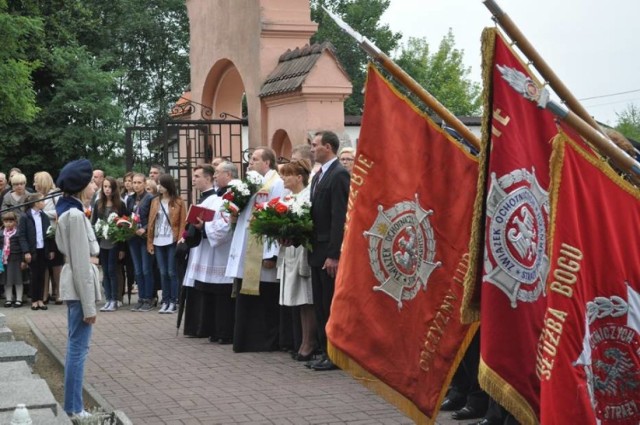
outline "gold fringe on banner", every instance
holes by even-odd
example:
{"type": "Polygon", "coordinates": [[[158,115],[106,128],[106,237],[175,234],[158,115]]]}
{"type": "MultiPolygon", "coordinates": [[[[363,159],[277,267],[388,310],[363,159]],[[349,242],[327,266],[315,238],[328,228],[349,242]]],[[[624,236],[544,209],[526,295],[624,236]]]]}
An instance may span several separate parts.
{"type": "Polygon", "coordinates": [[[536,414],[527,401],[510,385],[484,363],[481,358],[480,363],[478,376],[482,389],[489,393],[493,399],[510,412],[516,419],[520,423],[526,425],[535,425],[539,424],[536,414]]]}
{"type": "Polygon", "coordinates": [[[481,129],[481,147],[479,155],[479,175],[477,183],[477,193],[474,205],[469,251],[470,260],[468,269],[464,279],[464,292],[461,307],[461,323],[471,323],[480,320],[480,299],[476,296],[478,276],[482,274],[483,267],[485,219],[486,181],[489,164],[489,142],[491,138],[492,115],[493,71],[493,63],[495,51],[495,40],[497,33],[496,28],[484,28],[481,38],[482,60],[482,78],[483,82],[482,101],[484,112],[481,129]]]}
{"type": "Polygon", "coordinates": [[[434,424],[441,404],[446,394],[449,384],[471,341],[478,329],[479,324],[475,323],[469,327],[467,334],[463,340],[454,360],[446,380],[443,384],[441,392],[437,401],[433,417],[430,417],[420,411],[418,407],[410,400],[391,387],[386,384],[363,368],[352,358],[328,341],[327,351],[332,362],[348,373],[356,380],[379,395],[411,419],[417,423],[429,425],[434,424]]]}

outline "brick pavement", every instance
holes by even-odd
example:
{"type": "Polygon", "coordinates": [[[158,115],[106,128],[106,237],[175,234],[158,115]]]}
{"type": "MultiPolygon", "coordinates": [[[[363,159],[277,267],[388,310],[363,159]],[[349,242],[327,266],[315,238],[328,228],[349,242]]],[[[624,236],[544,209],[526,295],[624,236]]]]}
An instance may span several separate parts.
{"type": "MultiPolygon", "coordinates": [[[[94,388],[112,408],[122,409],[135,424],[408,424],[412,422],[392,406],[342,371],[316,372],[306,369],[301,362],[292,361],[286,353],[233,353],[230,345],[210,344],[208,340],[175,336],[176,315],[161,315],[156,312],[134,313],[126,307],[114,313],[100,313],[94,331],[86,372],[85,382],[94,388]]],[[[27,312],[28,317],[52,349],[64,355],[66,340],[66,306],[51,306],[47,312],[27,312]]],[[[438,418],[438,425],[451,425],[465,422],[453,421],[446,412],[438,418]]]]}

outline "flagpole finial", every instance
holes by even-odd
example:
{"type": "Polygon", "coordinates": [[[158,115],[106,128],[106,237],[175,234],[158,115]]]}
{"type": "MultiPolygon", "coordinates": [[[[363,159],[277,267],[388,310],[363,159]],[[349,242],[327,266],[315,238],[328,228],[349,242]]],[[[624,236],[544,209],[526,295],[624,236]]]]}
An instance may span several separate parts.
{"type": "Polygon", "coordinates": [[[341,29],[357,41],[366,53],[370,55],[375,59],[381,55],[382,51],[373,43],[369,39],[358,32],[354,29],[337,15],[329,10],[324,6],[322,6],[323,10],[328,14],[341,29]]]}

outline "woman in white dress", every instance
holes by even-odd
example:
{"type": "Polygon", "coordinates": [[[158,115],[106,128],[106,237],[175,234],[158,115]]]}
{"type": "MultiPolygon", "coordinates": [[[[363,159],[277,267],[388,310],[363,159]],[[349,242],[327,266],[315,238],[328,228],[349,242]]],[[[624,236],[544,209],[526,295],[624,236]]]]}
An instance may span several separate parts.
{"type": "MultiPolygon", "coordinates": [[[[317,347],[316,330],[316,319],[313,304],[311,273],[307,258],[307,250],[302,246],[282,246],[279,257],[280,299],[280,304],[284,306],[299,306],[301,324],[302,340],[298,352],[293,354],[294,359],[300,361],[310,361],[317,347]]],[[[310,197],[309,182],[310,171],[312,167],[310,161],[302,159],[282,165],[280,172],[285,188],[289,190],[293,196],[308,201],[310,197]]]]}

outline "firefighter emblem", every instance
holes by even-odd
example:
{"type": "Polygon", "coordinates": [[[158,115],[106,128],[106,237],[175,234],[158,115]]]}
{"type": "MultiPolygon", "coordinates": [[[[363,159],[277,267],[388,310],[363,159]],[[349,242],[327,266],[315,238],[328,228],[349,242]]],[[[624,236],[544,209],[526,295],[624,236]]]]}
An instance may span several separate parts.
{"type": "Polygon", "coordinates": [[[441,263],[435,261],[436,245],[433,228],[428,220],[434,211],[422,209],[416,194],[415,201],[407,201],[401,202],[386,210],[382,206],[378,206],[378,214],[370,229],[364,232],[364,236],[369,239],[369,254],[372,270],[379,283],[373,290],[382,292],[395,299],[398,304],[398,308],[402,308],[403,300],[412,300],[417,294],[419,289],[426,290],[429,276],[441,263]]]}
{"type": "Polygon", "coordinates": [[[535,302],[543,292],[549,269],[549,262],[546,252],[547,239],[546,234],[549,207],[548,202],[548,194],[538,183],[534,173],[524,169],[517,169],[499,178],[493,172],[491,175],[491,184],[487,200],[487,214],[488,220],[486,242],[490,256],[485,255],[485,281],[495,285],[507,295],[513,308],[517,308],[517,302],[535,302]]]}
{"type": "MultiPolygon", "coordinates": [[[[573,366],[584,367],[590,399],[597,419],[601,424],[640,424],[640,334],[634,316],[636,316],[635,308],[622,297],[616,295],[609,297],[598,297],[587,303],[586,328],[582,352],[573,366]]],[[[635,292],[627,285],[629,293],[635,292]]]]}

